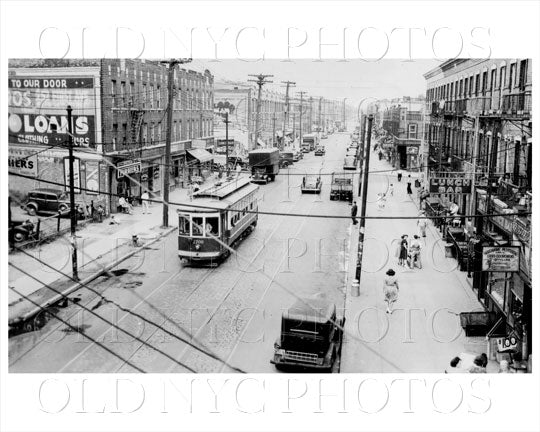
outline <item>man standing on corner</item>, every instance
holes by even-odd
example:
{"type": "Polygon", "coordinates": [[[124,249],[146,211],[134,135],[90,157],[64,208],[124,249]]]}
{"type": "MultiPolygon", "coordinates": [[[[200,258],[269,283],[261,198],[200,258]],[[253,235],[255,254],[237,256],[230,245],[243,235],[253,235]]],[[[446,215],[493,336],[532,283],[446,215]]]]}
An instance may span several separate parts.
{"type": "Polygon", "coordinates": [[[358,223],[356,219],[357,211],[358,210],[357,206],[356,201],[354,201],[351,210],[351,217],[354,225],[356,225],[358,223]]]}

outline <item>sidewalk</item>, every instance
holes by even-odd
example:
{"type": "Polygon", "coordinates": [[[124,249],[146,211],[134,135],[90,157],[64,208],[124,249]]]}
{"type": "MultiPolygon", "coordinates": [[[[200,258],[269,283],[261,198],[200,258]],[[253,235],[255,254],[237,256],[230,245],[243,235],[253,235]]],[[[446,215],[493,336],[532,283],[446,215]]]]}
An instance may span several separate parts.
{"type": "MultiPolygon", "coordinates": [[[[133,207],[133,214],[115,214],[115,219],[119,220],[120,225],[110,225],[110,216],[101,223],[89,223],[77,231],[79,279],[84,283],[96,278],[102,273],[104,268],[113,266],[133,255],[142,249],[132,246],[132,236],[137,235],[141,244],[147,246],[176,229],[177,223],[174,206],[169,206],[169,228],[162,230],[162,204],[152,203],[149,210],[151,214],[143,214],[143,206],[133,207]]],[[[49,285],[59,292],[71,292],[78,286],[74,282],[27,255],[19,251],[9,254],[9,262],[32,275],[30,277],[10,266],[8,275],[9,287],[13,287],[24,296],[29,296],[32,300],[41,305],[50,304],[58,294],[44,286],[49,285]]],[[[70,233],[33,249],[26,249],[25,252],[70,276],[72,271],[70,233]]],[[[17,321],[37,307],[10,289],[8,290],[9,322],[17,321]]],[[[170,202],[178,202],[189,200],[188,189],[179,189],[170,192],[170,202]]],[[[207,186],[213,180],[209,180],[203,187],[207,186]]]]}
{"type": "MultiPolygon", "coordinates": [[[[413,196],[407,196],[406,189],[408,172],[404,171],[402,181],[398,182],[395,172],[370,174],[366,216],[401,216],[414,218],[398,220],[367,219],[366,232],[362,263],[359,297],[352,297],[349,290],[346,301],[346,321],[341,363],[341,373],[378,373],[382,372],[425,373],[441,373],[449,367],[450,360],[464,352],[474,354],[487,353],[487,342],[482,338],[466,338],[459,322],[459,312],[483,310],[470,285],[464,272],[459,271],[455,259],[445,257],[444,244],[438,230],[429,224],[422,252],[423,269],[412,270],[398,265],[395,250],[402,234],[408,234],[410,240],[418,231],[416,224],[418,213],[414,183],[415,174],[410,173],[413,180],[413,196]],[[396,272],[400,286],[399,297],[393,314],[386,314],[382,285],[385,274],[390,267],[396,272]],[[378,209],[377,194],[386,191],[391,182],[394,186],[394,197],[388,196],[385,209],[378,209]]],[[[372,153],[370,160],[370,171],[392,170],[390,164],[386,160],[379,161],[376,154],[372,153]]],[[[489,362],[487,372],[496,372],[499,368],[497,362],[489,362]]],[[[349,267],[355,268],[354,258],[349,267]]]]}

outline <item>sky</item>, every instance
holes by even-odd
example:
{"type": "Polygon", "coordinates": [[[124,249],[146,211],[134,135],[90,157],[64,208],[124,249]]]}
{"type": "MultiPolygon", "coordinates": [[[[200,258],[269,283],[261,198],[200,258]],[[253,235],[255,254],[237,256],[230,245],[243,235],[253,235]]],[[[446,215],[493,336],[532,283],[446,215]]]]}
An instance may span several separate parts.
{"type": "Polygon", "coordinates": [[[412,61],[391,59],[369,62],[358,60],[343,61],[327,60],[322,61],[302,60],[283,61],[279,60],[267,60],[248,62],[234,59],[217,61],[194,60],[188,67],[200,70],[207,69],[211,71],[217,81],[224,79],[241,82],[251,78],[248,74],[271,74],[273,83],[267,84],[266,88],[284,92],[282,81],[290,80],[296,83],[293,95],[299,91],[306,91],[310,97],[320,96],[330,99],[340,99],[347,98],[347,104],[356,105],[363,99],[370,97],[380,99],[407,96],[415,97],[425,93],[426,84],[423,74],[439,64],[438,60],[416,60],[412,61]]]}

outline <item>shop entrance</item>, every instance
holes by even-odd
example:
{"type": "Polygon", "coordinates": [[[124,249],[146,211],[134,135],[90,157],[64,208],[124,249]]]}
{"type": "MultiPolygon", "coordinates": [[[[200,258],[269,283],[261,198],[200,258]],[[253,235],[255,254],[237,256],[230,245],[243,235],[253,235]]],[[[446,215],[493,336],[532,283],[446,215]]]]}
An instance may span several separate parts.
{"type": "Polygon", "coordinates": [[[407,159],[406,146],[397,146],[398,157],[397,158],[398,168],[402,169],[406,169],[407,167],[407,159]]]}

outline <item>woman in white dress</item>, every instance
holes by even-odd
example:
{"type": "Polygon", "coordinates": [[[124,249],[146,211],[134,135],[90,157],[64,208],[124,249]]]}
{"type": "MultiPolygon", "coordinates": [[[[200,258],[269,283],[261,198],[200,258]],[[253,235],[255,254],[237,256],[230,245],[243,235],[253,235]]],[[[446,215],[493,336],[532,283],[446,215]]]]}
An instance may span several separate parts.
{"type": "Polygon", "coordinates": [[[393,304],[398,298],[399,286],[397,278],[393,269],[389,269],[386,273],[386,275],[383,281],[383,286],[384,300],[387,304],[386,313],[391,313],[393,312],[392,308],[393,304]]]}

